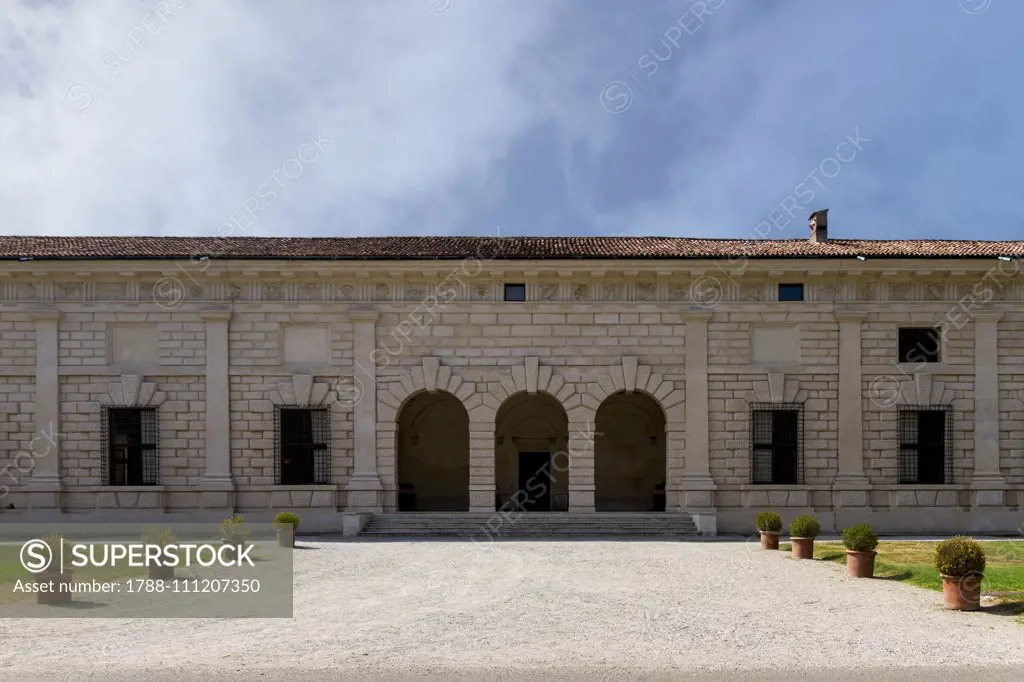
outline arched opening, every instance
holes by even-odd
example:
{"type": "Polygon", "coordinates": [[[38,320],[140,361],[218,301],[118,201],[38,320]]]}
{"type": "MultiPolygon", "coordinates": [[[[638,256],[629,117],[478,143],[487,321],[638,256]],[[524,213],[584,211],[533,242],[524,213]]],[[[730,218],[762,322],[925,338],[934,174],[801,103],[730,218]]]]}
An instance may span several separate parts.
{"type": "Polygon", "coordinates": [[[401,410],[398,417],[397,453],[398,511],[469,511],[469,417],[461,401],[449,393],[435,393],[421,393],[411,398],[401,410]]]}
{"type": "Polygon", "coordinates": [[[595,511],[665,511],[666,452],[665,416],[659,404],[649,396],[639,393],[617,393],[606,398],[597,411],[595,422],[595,511]]]}
{"type": "Polygon", "coordinates": [[[519,393],[507,399],[497,412],[495,428],[495,462],[496,508],[511,511],[566,511],[568,507],[568,418],[561,404],[551,395],[519,393]]]}

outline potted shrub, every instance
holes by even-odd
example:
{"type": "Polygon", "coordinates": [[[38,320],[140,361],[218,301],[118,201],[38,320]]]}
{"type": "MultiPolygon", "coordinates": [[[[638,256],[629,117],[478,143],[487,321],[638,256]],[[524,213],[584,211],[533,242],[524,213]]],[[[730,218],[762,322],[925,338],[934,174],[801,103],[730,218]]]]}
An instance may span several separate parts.
{"type": "Polygon", "coordinates": [[[956,536],[938,544],[935,553],[935,566],[943,579],[943,599],[945,608],[967,611],[974,611],[980,609],[981,584],[986,563],[985,553],[981,544],[972,538],[963,536],[956,536]]]}
{"type": "Polygon", "coordinates": [[[779,544],[779,536],[782,529],[782,517],[776,512],[765,511],[758,514],[756,518],[756,525],[760,535],[760,541],[761,549],[768,550],[778,550],[779,544]]]}
{"type": "Polygon", "coordinates": [[[294,543],[300,519],[298,515],[292,512],[282,512],[277,515],[274,522],[276,527],[278,545],[281,547],[294,547],[294,543]]]}
{"type": "Polygon", "coordinates": [[[805,515],[797,517],[791,524],[790,532],[792,548],[791,555],[794,559],[813,559],[813,540],[819,535],[821,530],[819,522],[812,516],[805,515]]]}
{"type": "MultiPolygon", "coordinates": [[[[151,529],[142,535],[141,539],[144,544],[158,546],[162,548],[172,544],[176,544],[178,540],[178,536],[169,529],[151,529]]],[[[175,576],[173,566],[158,564],[147,564],[147,573],[149,579],[160,580],[173,580],[175,576]]]]}
{"type": "Polygon", "coordinates": [[[70,588],[72,581],[72,571],[68,569],[61,573],[60,566],[60,554],[63,548],[66,554],[69,549],[67,541],[60,534],[50,534],[40,538],[50,548],[52,560],[45,570],[35,575],[36,582],[41,588],[37,593],[37,604],[52,605],[67,604],[72,602],[73,595],[70,588]]]}
{"type": "Polygon", "coordinates": [[[225,560],[233,560],[239,547],[244,547],[249,536],[249,528],[245,523],[243,517],[239,515],[235,515],[222,521],[221,526],[221,533],[222,545],[229,547],[231,548],[224,551],[223,556],[225,560]]]}
{"type": "Polygon", "coordinates": [[[877,536],[869,525],[864,523],[854,525],[844,530],[842,534],[842,539],[847,555],[847,570],[849,576],[859,578],[872,578],[877,547],[879,541],[877,536]]]}

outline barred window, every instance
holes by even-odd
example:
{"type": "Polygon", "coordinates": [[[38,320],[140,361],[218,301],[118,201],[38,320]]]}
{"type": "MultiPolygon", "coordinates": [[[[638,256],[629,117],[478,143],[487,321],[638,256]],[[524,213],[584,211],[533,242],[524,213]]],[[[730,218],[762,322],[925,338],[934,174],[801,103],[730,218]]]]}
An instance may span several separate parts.
{"type": "Polygon", "coordinates": [[[277,410],[275,476],[278,484],[288,485],[330,484],[331,479],[330,428],[330,414],[328,409],[282,408],[277,410]]]}
{"type": "Polygon", "coordinates": [[[100,476],[106,484],[114,486],[159,485],[158,426],[157,409],[151,408],[109,407],[103,411],[103,441],[106,445],[107,455],[102,461],[104,466],[100,476]]]}
{"type": "Polygon", "coordinates": [[[899,408],[898,417],[899,441],[899,484],[944,484],[952,482],[952,412],[947,405],[930,405],[926,406],[907,406],[899,408]]]}
{"type": "Polygon", "coordinates": [[[751,405],[750,426],[751,450],[751,484],[795,485],[803,483],[803,405],[798,403],[755,403],[751,405]]]}

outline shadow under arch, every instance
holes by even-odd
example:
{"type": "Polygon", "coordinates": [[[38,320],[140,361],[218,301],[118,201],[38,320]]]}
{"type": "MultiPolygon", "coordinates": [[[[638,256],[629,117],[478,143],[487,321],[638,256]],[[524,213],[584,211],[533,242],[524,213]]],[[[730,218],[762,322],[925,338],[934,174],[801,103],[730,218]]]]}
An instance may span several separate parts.
{"type": "Polygon", "coordinates": [[[463,403],[454,395],[445,391],[431,392],[421,391],[409,396],[397,412],[396,423],[396,477],[398,486],[397,511],[469,511],[470,450],[469,416],[463,403]]]}
{"type": "Polygon", "coordinates": [[[519,392],[510,396],[500,405],[495,417],[495,468],[496,508],[501,508],[535,512],[568,510],[568,416],[564,406],[552,395],[541,392],[533,393],[519,392]]]}
{"type": "Polygon", "coordinates": [[[595,418],[594,463],[595,511],[665,511],[665,486],[667,473],[666,413],[657,400],[643,392],[626,393],[622,391],[609,395],[598,407],[595,418]]]}

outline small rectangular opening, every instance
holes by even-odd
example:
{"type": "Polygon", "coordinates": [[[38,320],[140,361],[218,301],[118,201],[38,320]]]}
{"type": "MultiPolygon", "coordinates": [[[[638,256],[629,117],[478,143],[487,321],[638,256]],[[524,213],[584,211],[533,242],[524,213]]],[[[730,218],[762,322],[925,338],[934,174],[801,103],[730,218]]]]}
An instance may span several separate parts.
{"type": "Polygon", "coordinates": [[[935,328],[899,328],[898,351],[899,355],[898,361],[904,363],[936,363],[940,361],[940,330],[935,328]]]}
{"type": "Polygon", "coordinates": [[[804,301],[804,285],[801,283],[780,283],[778,286],[778,300],[783,302],[804,301]]]}
{"type": "Polygon", "coordinates": [[[526,285],[523,283],[506,283],[504,286],[504,301],[519,302],[524,302],[526,299],[526,285]]]}

